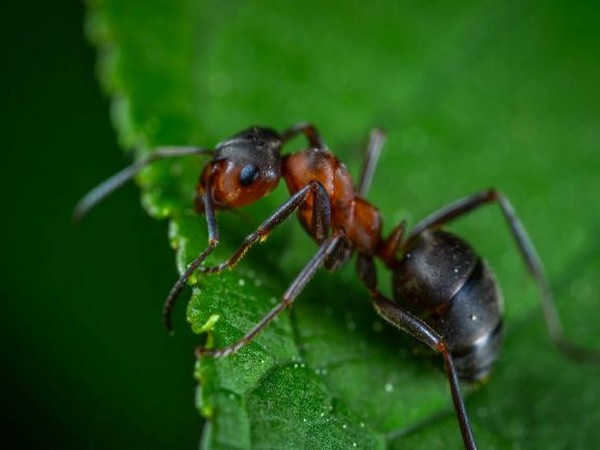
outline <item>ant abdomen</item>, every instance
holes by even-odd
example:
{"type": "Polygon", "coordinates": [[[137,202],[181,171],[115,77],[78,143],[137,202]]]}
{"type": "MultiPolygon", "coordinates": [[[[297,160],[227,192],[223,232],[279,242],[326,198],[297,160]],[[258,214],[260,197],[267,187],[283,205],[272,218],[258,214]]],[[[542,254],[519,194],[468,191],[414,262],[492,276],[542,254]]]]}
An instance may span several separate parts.
{"type": "Polygon", "coordinates": [[[488,264],[478,256],[469,244],[455,235],[446,231],[435,230],[422,232],[394,270],[393,282],[394,296],[398,302],[428,323],[444,340],[455,361],[458,376],[464,380],[475,381],[480,380],[488,374],[499,353],[502,337],[502,296],[497,284],[494,274],[488,264]]]}

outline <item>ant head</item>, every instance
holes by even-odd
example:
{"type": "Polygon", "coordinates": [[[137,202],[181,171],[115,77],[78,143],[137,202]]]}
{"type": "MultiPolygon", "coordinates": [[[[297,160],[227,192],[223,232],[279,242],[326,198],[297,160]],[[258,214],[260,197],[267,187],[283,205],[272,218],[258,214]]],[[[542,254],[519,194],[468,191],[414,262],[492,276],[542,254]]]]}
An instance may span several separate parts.
{"type": "Polygon", "coordinates": [[[254,202],[272,191],[277,185],[281,176],[281,154],[282,140],[280,135],[272,129],[259,127],[251,127],[218,144],[215,149],[212,160],[206,165],[200,178],[196,193],[196,210],[201,213],[205,211],[204,200],[206,191],[208,189],[213,209],[226,209],[244,206],[254,202]]]}

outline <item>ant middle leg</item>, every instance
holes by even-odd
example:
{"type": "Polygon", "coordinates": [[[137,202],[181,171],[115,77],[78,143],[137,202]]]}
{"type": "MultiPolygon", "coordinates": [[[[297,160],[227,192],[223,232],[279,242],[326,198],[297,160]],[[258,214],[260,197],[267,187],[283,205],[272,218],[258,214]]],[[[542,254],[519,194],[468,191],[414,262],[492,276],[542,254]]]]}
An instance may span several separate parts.
{"type": "Polygon", "coordinates": [[[331,255],[335,252],[338,245],[343,240],[343,233],[340,231],[336,231],[322,243],[318,251],[306,265],[290,285],[282,297],[280,302],[274,307],[244,336],[238,341],[228,346],[217,349],[208,349],[201,346],[196,349],[196,356],[224,357],[237,351],[250,342],[274,319],[284,310],[292,305],[297,297],[312,278],[316,272],[331,255]]]}
{"type": "Polygon", "coordinates": [[[411,244],[417,239],[420,234],[427,230],[440,227],[486,204],[495,203],[499,206],[513,238],[529,272],[533,278],[539,290],[542,309],[549,335],[553,343],[562,351],[573,358],[584,361],[600,362],[600,352],[583,347],[567,340],[564,335],[563,329],[553,296],[541,261],[529,236],[509,200],[499,191],[495,189],[489,189],[460,199],[436,211],[418,223],[412,230],[406,240],[401,247],[405,249],[410,248],[411,244]]]}

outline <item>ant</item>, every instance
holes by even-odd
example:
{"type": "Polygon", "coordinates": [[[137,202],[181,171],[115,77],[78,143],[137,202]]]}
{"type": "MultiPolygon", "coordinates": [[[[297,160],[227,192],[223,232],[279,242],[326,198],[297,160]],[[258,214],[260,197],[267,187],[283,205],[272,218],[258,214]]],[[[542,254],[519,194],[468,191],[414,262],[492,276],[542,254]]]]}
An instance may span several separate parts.
{"type": "Polygon", "coordinates": [[[384,140],[384,133],[376,128],[371,134],[359,183],[355,186],[345,165],[331,153],[318,131],[311,123],[300,123],[280,133],[270,128],[253,126],[218,144],[214,150],[192,147],[164,147],[118,173],[88,193],[75,208],[74,217],[79,220],[96,204],[155,160],[190,155],[212,155],[203,169],[195,192],[195,211],[205,215],[208,231],[208,245],[189,265],[169,292],[163,308],[163,319],[167,329],[171,331],[171,314],[176,300],[193,272],[215,274],[234,267],[255,243],[264,241],[275,228],[296,212],[302,226],[318,245],[318,250],[289,286],[279,302],[239,341],[219,349],[197,347],[196,356],[224,357],[237,351],[250,342],[280,313],[292,304],[320,267],[333,270],[347,263],[356,251],[356,272],[368,291],[375,310],[383,319],[429,347],[442,356],[465,449],[477,449],[458,380],[473,382],[485,379],[499,354],[503,334],[503,300],[492,269],[465,240],[443,229],[444,225],[487,204],[498,205],[525,264],[539,291],[542,310],[551,340],[560,350],[577,359],[600,361],[600,354],[566,341],[542,263],[530,239],[508,199],[496,189],[488,189],[462,198],[438,210],[419,222],[408,233],[406,222],[402,221],[386,238],[382,232],[382,220],[379,210],[365,199],[384,140]],[[219,244],[219,232],[215,212],[241,207],[255,202],[275,189],[283,177],[291,196],[253,232],[249,234],[230,258],[215,266],[204,266],[203,262],[219,244]],[[393,299],[387,298],[377,287],[376,257],[392,272],[393,299]],[[306,150],[284,155],[280,154],[285,143],[302,134],[310,144],[306,150]]]}

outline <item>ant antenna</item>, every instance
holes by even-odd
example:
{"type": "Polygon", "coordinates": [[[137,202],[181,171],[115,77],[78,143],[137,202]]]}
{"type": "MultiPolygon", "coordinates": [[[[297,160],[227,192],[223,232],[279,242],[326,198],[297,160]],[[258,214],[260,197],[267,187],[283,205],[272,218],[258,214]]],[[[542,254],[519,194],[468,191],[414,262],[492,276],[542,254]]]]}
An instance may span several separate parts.
{"type": "Polygon", "coordinates": [[[79,201],[74,209],[72,217],[76,223],[81,222],[88,212],[104,199],[122,186],[136,175],[143,169],[155,161],[159,160],[191,155],[212,154],[212,150],[194,147],[162,147],[113,175],[90,191],[79,201]]]}

